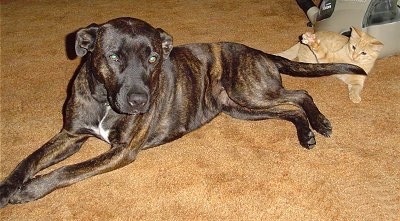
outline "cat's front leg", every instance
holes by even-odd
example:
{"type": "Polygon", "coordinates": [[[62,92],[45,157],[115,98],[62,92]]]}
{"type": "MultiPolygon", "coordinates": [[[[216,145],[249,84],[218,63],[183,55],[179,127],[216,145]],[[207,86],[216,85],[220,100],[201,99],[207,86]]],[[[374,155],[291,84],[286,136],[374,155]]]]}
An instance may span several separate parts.
{"type": "Polygon", "coordinates": [[[366,78],[365,76],[360,76],[350,75],[344,74],[346,75],[334,75],[338,78],[347,84],[349,93],[349,99],[354,103],[360,103],[361,101],[361,93],[363,89],[364,83],[364,82],[366,78]]]}
{"type": "Polygon", "coordinates": [[[350,100],[354,103],[360,103],[361,101],[361,92],[363,88],[363,86],[359,84],[349,84],[348,87],[349,92],[349,96],[350,100]]]}

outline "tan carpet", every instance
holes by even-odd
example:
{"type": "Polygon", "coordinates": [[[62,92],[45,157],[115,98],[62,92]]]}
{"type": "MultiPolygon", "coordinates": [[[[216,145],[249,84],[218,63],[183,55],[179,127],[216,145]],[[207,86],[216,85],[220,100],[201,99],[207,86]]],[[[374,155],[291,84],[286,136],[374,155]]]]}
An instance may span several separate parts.
{"type": "MultiPolygon", "coordinates": [[[[331,120],[334,130],[331,139],[317,135],[317,147],[310,151],[301,148],[297,140],[294,127],[290,123],[275,120],[255,122],[240,121],[221,115],[204,127],[174,142],[140,153],[136,162],[122,169],[92,178],[72,186],[58,190],[37,201],[21,205],[10,205],[0,211],[0,220],[386,220],[399,220],[400,208],[400,129],[400,55],[379,60],[363,91],[361,104],[352,104],[347,97],[346,86],[334,78],[307,79],[283,77],[287,88],[308,90],[323,113],[331,120]]],[[[66,87],[80,60],[69,60],[66,55],[64,40],[67,34],[94,22],[101,23],[115,17],[128,16],[140,18],[164,29],[174,36],[175,45],[194,42],[237,41],[271,53],[283,50],[295,43],[298,35],[310,29],[306,27],[306,18],[293,0],[223,0],[197,1],[146,0],[126,1],[1,1],[1,180],[17,165],[17,163],[60,130],[62,122],[61,110],[66,94],[66,87]]],[[[91,139],[79,153],[65,163],[81,161],[106,150],[107,144],[91,139]]]]}

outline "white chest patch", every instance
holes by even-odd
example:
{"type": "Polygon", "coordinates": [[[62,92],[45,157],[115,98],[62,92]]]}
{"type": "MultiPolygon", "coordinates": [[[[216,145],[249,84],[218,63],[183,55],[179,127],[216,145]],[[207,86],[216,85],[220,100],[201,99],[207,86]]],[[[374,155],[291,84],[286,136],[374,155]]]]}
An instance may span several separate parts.
{"type": "Polygon", "coordinates": [[[108,114],[111,108],[108,105],[106,108],[106,112],[103,117],[100,121],[98,127],[93,127],[91,128],[95,134],[99,135],[103,140],[109,143],[110,143],[109,138],[108,140],[110,130],[108,129],[110,128],[105,128],[104,121],[108,114]]]}

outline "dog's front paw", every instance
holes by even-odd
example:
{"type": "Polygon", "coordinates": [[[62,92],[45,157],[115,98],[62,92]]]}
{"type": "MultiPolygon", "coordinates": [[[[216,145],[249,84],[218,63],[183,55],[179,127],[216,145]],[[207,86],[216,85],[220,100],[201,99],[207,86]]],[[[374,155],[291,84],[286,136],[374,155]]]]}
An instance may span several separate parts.
{"type": "Polygon", "coordinates": [[[10,204],[17,204],[30,202],[40,198],[44,196],[47,191],[46,191],[48,186],[43,183],[40,178],[36,177],[36,178],[32,179],[25,183],[19,188],[17,190],[10,198],[9,201],[10,204]]]}
{"type": "Polygon", "coordinates": [[[33,201],[43,197],[52,191],[56,189],[56,187],[59,183],[55,177],[54,175],[55,173],[52,174],[40,175],[33,178],[24,183],[15,193],[11,198],[10,197],[9,203],[14,204],[25,203],[33,201]]]}
{"type": "Polygon", "coordinates": [[[12,204],[20,204],[27,203],[36,199],[37,198],[33,195],[25,193],[18,193],[14,195],[10,198],[9,203],[12,204]]]}
{"type": "Polygon", "coordinates": [[[40,198],[36,193],[35,191],[27,190],[27,189],[23,187],[18,191],[9,199],[9,203],[12,204],[20,204],[25,203],[36,200],[36,199],[40,198]]]}
{"type": "Polygon", "coordinates": [[[10,200],[15,193],[17,192],[18,188],[18,187],[5,181],[6,182],[1,183],[0,186],[0,208],[2,208],[9,204],[10,200]]]}

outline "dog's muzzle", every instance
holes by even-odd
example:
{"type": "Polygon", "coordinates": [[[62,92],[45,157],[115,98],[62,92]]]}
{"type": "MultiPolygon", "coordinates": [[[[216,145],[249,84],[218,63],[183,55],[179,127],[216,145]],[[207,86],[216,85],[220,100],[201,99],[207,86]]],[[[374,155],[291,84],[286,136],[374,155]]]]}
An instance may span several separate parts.
{"type": "Polygon", "coordinates": [[[130,113],[144,113],[148,111],[149,105],[149,97],[147,94],[143,93],[132,93],[134,94],[130,94],[127,98],[127,102],[130,110],[130,113]]]}
{"type": "Polygon", "coordinates": [[[150,102],[150,96],[145,93],[132,93],[130,94],[120,95],[115,97],[111,96],[108,97],[109,102],[112,108],[117,112],[123,114],[136,114],[145,113],[149,110],[150,102]]]}

